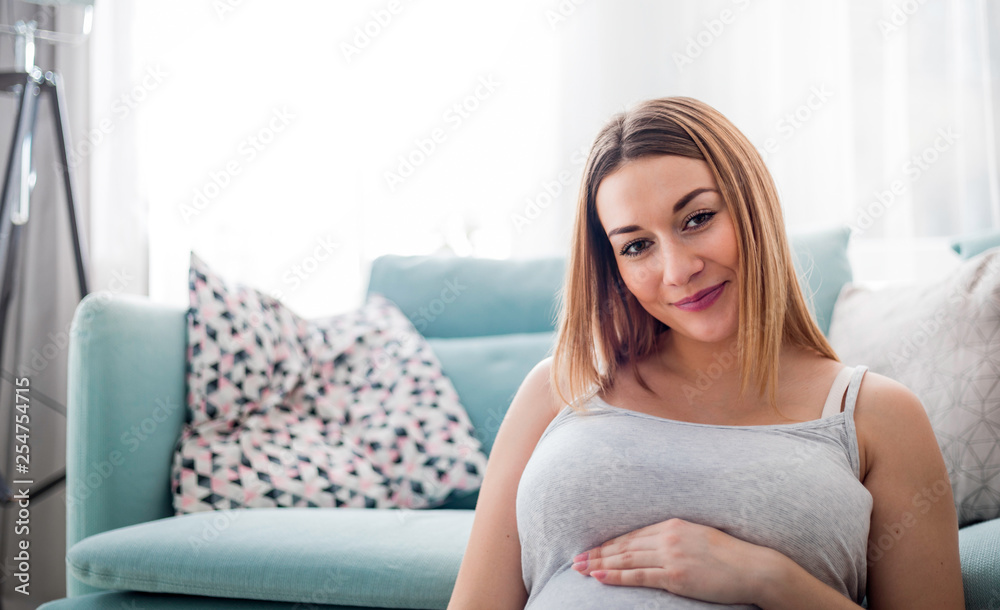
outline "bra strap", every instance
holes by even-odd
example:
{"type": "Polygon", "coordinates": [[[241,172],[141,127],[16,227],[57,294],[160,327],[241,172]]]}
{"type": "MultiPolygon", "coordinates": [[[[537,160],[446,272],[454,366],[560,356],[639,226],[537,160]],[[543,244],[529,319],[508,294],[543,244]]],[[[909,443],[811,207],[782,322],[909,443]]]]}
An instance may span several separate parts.
{"type": "Polygon", "coordinates": [[[848,389],[845,404],[845,412],[849,417],[853,419],[853,412],[862,379],[868,367],[864,365],[857,365],[854,369],[848,389]]]}
{"type": "Polygon", "coordinates": [[[852,379],[852,374],[856,367],[846,366],[840,370],[833,383],[822,412],[821,419],[835,414],[840,412],[840,408],[841,400],[852,379]]]}
{"type": "Polygon", "coordinates": [[[849,445],[849,459],[856,477],[861,481],[860,446],[854,416],[854,412],[862,378],[868,369],[866,365],[856,365],[847,390],[844,410],[845,416],[844,423],[849,445]]]}

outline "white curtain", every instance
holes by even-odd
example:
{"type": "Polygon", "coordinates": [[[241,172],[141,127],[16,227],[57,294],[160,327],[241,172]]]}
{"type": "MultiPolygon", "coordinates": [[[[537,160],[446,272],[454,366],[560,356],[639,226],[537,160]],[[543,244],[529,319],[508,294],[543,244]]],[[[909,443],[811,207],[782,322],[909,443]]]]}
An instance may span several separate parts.
{"type": "Polygon", "coordinates": [[[997,106],[993,90],[1000,72],[1000,23],[996,7],[981,0],[894,0],[815,3],[790,0],[728,0],[712,2],[640,2],[583,4],[564,24],[572,33],[561,47],[569,82],[563,88],[564,99],[586,100],[567,121],[595,129],[609,112],[640,99],[663,95],[687,95],[707,101],[728,116],[760,149],[778,185],[789,230],[845,223],[856,229],[850,252],[856,278],[863,281],[905,281],[946,272],[957,262],[947,249],[948,238],[1000,227],[1000,196],[997,178],[997,106]]]}
{"type": "MultiPolygon", "coordinates": [[[[789,231],[849,223],[857,230],[850,249],[856,278],[867,281],[906,280],[947,272],[956,262],[946,249],[947,238],[1000,227],[994,86],[999,65],[997,9],[982,0],[898,0],[807,3],[784,0],[657,1],[653,0],[517,0],[501,3],[377,1],[335,4],[315,1],[139,3],[132,0],[105,7],[116,28],[101,31],[113,52],[94,66],[95,78],[110,70],[132,95],[127,116],[136,129],[117,131],[115,172],[95,177],[93,218],[118,218],[105,248],[127,262],[145,264],[145,238],[122,235],[148,227],[149,294],[156,300],[185,303],[187,252],[192,248],[224,275],[278,294],[303,315],[331,314],[359,304],[370,261],[383,253],[416,254],[440,252],[504,258],[566,253],[584,154],[597,130],[611,114],[643,98],[685,94],[711,103],[735,122],[763,153],[779,187],[789,231]]],[[[93,106],[93,119],[115,111],[114,98],[93,106]]]]}

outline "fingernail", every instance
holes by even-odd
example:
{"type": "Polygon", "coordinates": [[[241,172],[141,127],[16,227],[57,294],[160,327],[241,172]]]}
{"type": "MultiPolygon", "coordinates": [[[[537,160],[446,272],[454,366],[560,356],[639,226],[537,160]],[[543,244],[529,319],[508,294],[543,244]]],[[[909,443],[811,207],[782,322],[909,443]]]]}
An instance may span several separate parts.
{"type": "Polygon", "coordinates": [[[588,559],[588,552],[583,552],[574,557],[574,562],[577,562],[582,561],[588,559]]]}
{"type": "Polygon", "coordinates": [[[606,575],[606,571],[600,570],[599,571],[595,571],[590,574],[593,577],[599,580],[602,580],[606,575]]]}
{"type": "Polygon", "coordinates": [[[578,570],[582,571],[587,569],[588,561],[578,561],[573,564],[572,568],[578,570]]]}

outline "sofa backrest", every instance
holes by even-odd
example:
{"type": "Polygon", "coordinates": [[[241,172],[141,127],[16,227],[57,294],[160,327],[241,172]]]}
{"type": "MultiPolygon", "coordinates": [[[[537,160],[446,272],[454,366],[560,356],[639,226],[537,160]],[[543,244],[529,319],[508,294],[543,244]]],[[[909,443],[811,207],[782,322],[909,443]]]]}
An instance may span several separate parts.
{"type": "Polygon", "coordinates": [[[554,330],[558,304],[557,300],[565,272],[565,260],[560,257],[541,258],[528,260],[502,260],[441,256],[410,256],[386,255],[373,260],[367,293],[379,293],[393,301],[410,319],[418,330],[427,338],[442,338],[503,335],[522,333],[548,332],[554,330]]]}

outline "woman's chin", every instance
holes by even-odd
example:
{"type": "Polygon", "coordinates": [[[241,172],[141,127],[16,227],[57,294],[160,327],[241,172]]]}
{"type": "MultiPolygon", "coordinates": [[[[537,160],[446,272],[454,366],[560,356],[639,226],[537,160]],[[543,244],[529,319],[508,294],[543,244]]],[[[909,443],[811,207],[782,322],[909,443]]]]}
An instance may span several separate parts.
{"type": "Polygon", "coordinates": [[[722,343],[729,339],[736,340],[736,326],[728,330],[721,330],[717,324],[705,323],[707,324],[691,325],[687,326],[679,324],[671,327],[671,332],[675,332],[679,335],[683,335],[686,339],[703,343],[722,343]]]}

